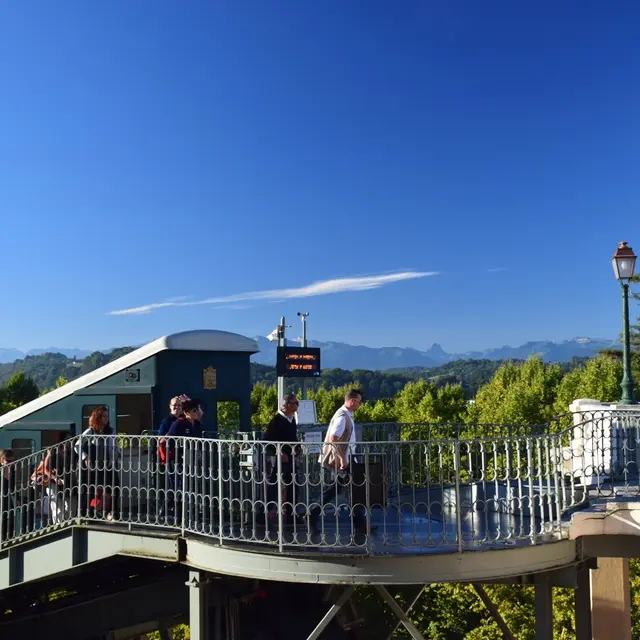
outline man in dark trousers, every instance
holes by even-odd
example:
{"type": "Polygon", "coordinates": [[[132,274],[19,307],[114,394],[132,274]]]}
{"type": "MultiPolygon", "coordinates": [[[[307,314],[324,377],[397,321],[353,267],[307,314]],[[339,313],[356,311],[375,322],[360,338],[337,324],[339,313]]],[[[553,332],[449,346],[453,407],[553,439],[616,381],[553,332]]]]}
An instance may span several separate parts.
{"type": "MultiPolygon", "coordinates": [[[[293,393],[284,396],[279,410],[269,423],[262,439],[268,442],[294,443],[298,440],[296,419],[294,415],[298,408],[298,399],[293,393]]],[[[300,447],[289,444],[283,444],[280,449],[280,466],[282,494],[283,514],[286,523],[292,523],[295,502],[294,479],[294,467],[295,457],[300,455],[300,447]]],[[[265,452],[267,459],[267,489],[266,493],[267,509],[270,519],[277,520],[278,490],[278,474],[277,445],[268,443],[265,447],[265,452]]]]}

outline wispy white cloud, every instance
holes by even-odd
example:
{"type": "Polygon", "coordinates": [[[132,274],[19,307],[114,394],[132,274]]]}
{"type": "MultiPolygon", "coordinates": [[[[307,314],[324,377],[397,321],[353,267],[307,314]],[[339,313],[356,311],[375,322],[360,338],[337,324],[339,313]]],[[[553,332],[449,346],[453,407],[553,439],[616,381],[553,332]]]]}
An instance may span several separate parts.
{"type": "Polygon", "coordinates": [[[183,296],[179,296],[173,297],[168,299],[167,302],[182,302],[188,300],[189,296],[190,298],[192,296],[181,295],[183,296]]]}
{"type": "Polygon", "coordinates": [[[183,301],[171,300],[143,305],[126,309],[110,311],[108,315],[131,315],[148,313],[162,308],[207,305],[225,305],[250,301],[268,301],[283,300],[333,294],[337,293],[375,289],[390,284],[406,280],[438,275],[440,272],[426,272],[406,271],[403,272],[362,277],[345,277],[316,282],[302,287],[248,292],[218,297],[214,297],[196,301],[183,301]]]}
{"type": "Polygon", "coordinates": [[[489,268],[485,271],[488,273],[497,273],[507,271],[507,268],[505,267],[498,267],[494,268],[489,268]]]}

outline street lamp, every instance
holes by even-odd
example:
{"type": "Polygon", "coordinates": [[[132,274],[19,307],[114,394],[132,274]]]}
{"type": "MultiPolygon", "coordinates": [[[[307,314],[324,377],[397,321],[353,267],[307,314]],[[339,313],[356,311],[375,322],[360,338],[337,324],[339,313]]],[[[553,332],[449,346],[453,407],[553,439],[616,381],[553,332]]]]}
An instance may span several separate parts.
{"type": "Polygon", "coordinates": [[[620,281],[623,291],[623,376],[621,384],[622,391],[621,404],[635,404],[634,385],[631,370],[630,343],[629,310],[629,284],[634,275],[635,268],[636,256],[626,242],[620,242],[612,259],[612,263],[616,279],[620,281]]]}

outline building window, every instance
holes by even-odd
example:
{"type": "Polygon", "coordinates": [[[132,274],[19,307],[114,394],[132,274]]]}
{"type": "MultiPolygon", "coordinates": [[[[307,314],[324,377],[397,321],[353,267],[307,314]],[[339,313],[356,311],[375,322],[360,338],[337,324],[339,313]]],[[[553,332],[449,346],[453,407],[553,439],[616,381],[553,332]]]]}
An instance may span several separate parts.
{"type": "Polygon", "coordinates": [[[73,436],[73,432],[69,430],[61,431],[57,431],[43,430],[41,433],[41,444],[43,449],[53,446],[64,440],[69,438],[73,436]]]}
{"type": "Polygon", "coordinates": [[[11,448],[13,452],[15,460],[30,455],[35,452],[35,440],[24,438],[19,438],[12,440],[11,448]]]}
{"type": "Polygon", "coordinates": [[[152,398],[150,394],[122,394],[117,396],[116,400],[117,420],[117,430],[118,434],[139,435],[153,429],[152,418],[152,398]]]}
{"type": "Polygon", "coordinates": [[[89,420],[93,411],[98,407],[106,405],[98,404],[93,404],[89,405],[84,405],[82,408],[82,425],[81,432],[83,432],[89,428],[89,420]]]}

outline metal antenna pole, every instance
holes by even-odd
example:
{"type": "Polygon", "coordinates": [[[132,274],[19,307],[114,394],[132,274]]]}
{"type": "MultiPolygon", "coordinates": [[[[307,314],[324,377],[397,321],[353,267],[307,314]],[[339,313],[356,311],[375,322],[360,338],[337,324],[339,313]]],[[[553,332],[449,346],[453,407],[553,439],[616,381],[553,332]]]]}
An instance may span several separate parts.
{"type": "MultiPolygon", "coordinates": [[[[310,315],[309,312],[298,312],[297,316],[301,317],[302,327],[301,347],[307,347],[307,342],[306,321],[308,316],[310,315]]],[[[302,384],[301,382],[302,390],[302,399],[306,401],[306,379],[302,377],[302,384]]]]}
{"type": "MultiPolygon", "coordinates": [[[[276,410],[280,410],[285,393],[285,378],[282,376],[278,376],[277,380],[277,384],[278,406],[276,410]]],[[[280,325],[278,327],[278,345],[282,347],[286,347],[285,328],[285,317],[283,316],[280,321],[280,325]]]]}

